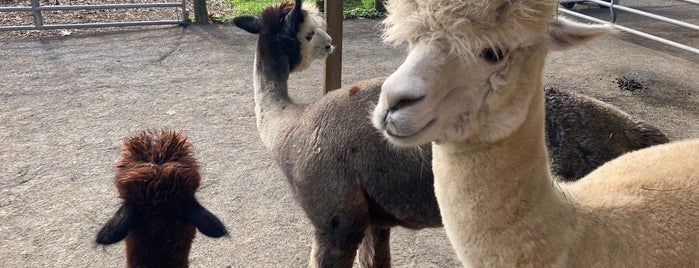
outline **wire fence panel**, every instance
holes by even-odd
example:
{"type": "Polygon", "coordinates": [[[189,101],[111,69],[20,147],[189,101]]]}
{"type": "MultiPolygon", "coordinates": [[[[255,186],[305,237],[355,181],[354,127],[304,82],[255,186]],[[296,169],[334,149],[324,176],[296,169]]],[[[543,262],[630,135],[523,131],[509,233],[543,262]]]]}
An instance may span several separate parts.
{"type": "Polygon", "coordinates": [[[662,43],[679,49],[699,55],[699,15],[699,0],[655,1],[651,2],[633,1],[634,7],[619,1],[587,0],[559,0],[563,8],[559,8],[559,13],[599,23],[611,23],[613,27],[621,31],[662,43]],[[681,43],[682,41],[668,39],[661,36],[671,32],[683,32],[684,30],[689,34],[680,34],[686,42],[697,44],[693,46],[681,43]],[[578,4],[583,5],[595,4],[598,10],[587,8],[572,8],[578,4]],[[673,28],[653,26],[658,22],[673,28]],[[652,23],[644,23],[643,20],[652,20],[652,23]],[[676,16],[679,18],[673,18],[669,16],[676,16]],[[623,14],[623,18],[619,17],[623,14]]]}
{"type": "Polygon", "coordinates": [[[29,30],[56,29],[83,28],[113,27],[154,25],[183,24],[187,23],[188,17],[185,0],[178,2],[148,3],[115,3],[111,4],[87,5],[80,4],[72,5],[72,1],[68,0],[68,5],[63,5],[57,0],[44,0],[42,5],[41,0],[30,0],[30,5],[18,5],[7,7],[0,7],[0,15],[4,17],[3,23],[0,27],[0,31],[29,30]],[[128,20],[118,21],[112,21],[109,14],[113,10],[129,10],[131,15],[128,20]],[[171,18],[154,18],[149,15],[149,10],[169,8],[173,10],[171,18]],[[66,23],[65,16],[69,16],[74,23],[66,23]],[[60,23],[52,23],[51,20],[60,21],[60,23]]]}

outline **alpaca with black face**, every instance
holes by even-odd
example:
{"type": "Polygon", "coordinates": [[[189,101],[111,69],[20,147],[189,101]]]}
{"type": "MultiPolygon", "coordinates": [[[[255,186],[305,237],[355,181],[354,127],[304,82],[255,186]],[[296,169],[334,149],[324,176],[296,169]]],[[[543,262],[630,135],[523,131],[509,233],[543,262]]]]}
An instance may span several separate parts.
{"type": "MultiPolygon", "coordinates": [[[[395,149],[366,119],[379,96],[384,77],[359,82],[331,92],[311,104],[296,104],[289,98],[287,81],[290,74],[305,68],[314,60],[321,59],[332,51],[330,39],[323,29],[323,21],[314,16],[314,8],[297,4],[283,3],[269,6],[258,16],[235,17],[234,23],[239,27],[258,36],[253,75],[257,125],[263,143],[275,158],[277,165],[284,173],[298,202],[310,220],[315,230],[310,262],[313,267],[351,267],[356,254],[362,267],[390,267],[390,229],[399,226],[413,229],[441,227],[442,223],[434,192],[431,164],[431,149],[429,145],[416,149],[395,149]]],[[[610,106],[585,96],[563,91],[550,90],[546,94],[551,97],[547,104],[551,111],[552,155],[554,163],[560,163],[560,174],[572,175],[564,179],[574,180],[586,169],[591,170],[604,161],[629,151],[668,140],[662,132],[610,106]],[[626,142],[627,134],[634,141],[644,140],[644,144],[626,142]]]]}
{"type": "Polygon", "coordinates": [[[199,166],[190,149],[191,144],[183,134],[164,130],[160,132],[144,131],[126,140],[121,149],[121,158],[116,165],[115,184],[123,203],[115,214],[102,228],[96,236],[96,244],[109,245],[124,240],[126,245],[126,267],[188,267],[188,256],[197,229],[207,236],[217,238],[227,235],[227,230],[219,219],[199,203],[194,195],[200,184],[199,166]]]}

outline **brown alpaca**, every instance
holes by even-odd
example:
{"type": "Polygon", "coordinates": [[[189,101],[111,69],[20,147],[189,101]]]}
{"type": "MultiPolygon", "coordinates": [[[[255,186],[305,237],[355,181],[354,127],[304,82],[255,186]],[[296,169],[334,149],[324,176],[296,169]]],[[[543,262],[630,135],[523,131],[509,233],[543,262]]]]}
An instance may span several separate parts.
{"type": "Polygon", "coordinates": [[[227,230],[218,218],[198,203],[194,195],[200,184],[199,165],[190,150],[191,144],[185,135],[172,131],[144,131],[126,141],[121,150],[121,160],[116,163],[115,184],[123,203],[116,213],[102,228],[95,239],[98,244],[109,245],[125,239],[126,249],[127,267],[188,267],[188,255],[196,232],[195,227],[207,236],[217,238],[227,234],[227,230]]]}

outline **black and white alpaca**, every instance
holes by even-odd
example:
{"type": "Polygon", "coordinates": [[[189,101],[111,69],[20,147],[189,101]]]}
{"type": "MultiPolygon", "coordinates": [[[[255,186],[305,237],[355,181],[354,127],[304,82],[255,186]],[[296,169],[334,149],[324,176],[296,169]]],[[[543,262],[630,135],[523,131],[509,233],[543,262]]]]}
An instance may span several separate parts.
{"type": "MultiPolygon", "coordinates": [[[[258,16],[237,17],[234,22],[237,26],[259,36],[253,72],[257,122],[261,138],[286,176],[296,199],[314,226],[315,234],[310,260],[312,267],[351,267],[359,248],[359,263],[365,267],[390,267],[389,239],[391,227],[398,226],[415,229],[443,226],[434,193],[430,146],[419,149],[397,149],[386,142],[367,120],[370,110],[379,96],[383,78],[364,81],[331,92],[309,105],[296,104],[289,98],[287,82],[290,73],[306,68],[313,60],[323,58],[332,51],[329,37],[323,30],[323,21],[314,16],[314,8],[301,7],[301,0],[295,3],[282,3],[268,7],[258,16]]],[[[555,163],[560,159],[576,163],[562,163],[562,174],[576,174],[579,166],[590,170],[600,164],[596,160],[615,157],[624,152],[646,146],[628,143],[622,139],[608,140],[610,134],[620,138],[632,128],[633,141],[642,140],[649,144],[668,141],[662,132],[639,121],[632,120],[627,114],[586,97],[555,90],[550,93],[551,116],[555,149],[552,153],[555,163]],[[558,109],[565,106],[589,109],[586,113],[570,112],[574,108],[558,109]],[[578,133],[575,139],[566,135],[566,131],[578,133]],[[584,125],[594,126],[594,131],[583,129],[584,125]],[[565,136],[566,140],[555,139],[565,136]]]]}
{"type": "Polygon", "coordinates": [[[125,141],[121,149],[121,158],[116,165],[115,184],[123,203],[116,213],[102,228],[95,239],[98,244],[109,245],[125,239],[126,267],[188,267],[188,256],[197,229],[209,237],[218,238],[227,234],[226,228],[216,216],[200,205],[194,195],[200,184],[199,165],[190,150],[191,144],[185,135],[175,132],[165,131],[159,132],[145,131],[125,141]]]}

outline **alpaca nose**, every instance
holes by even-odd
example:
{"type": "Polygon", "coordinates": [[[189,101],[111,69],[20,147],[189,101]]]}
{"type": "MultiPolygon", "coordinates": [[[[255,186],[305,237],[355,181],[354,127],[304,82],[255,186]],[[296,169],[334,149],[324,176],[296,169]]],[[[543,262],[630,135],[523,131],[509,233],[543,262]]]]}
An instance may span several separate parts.
{"type": "Polygon", "coordinates": [[[391,113],[418,103],[425,99],[424,82],[417,77],[406,74],[399,66],[399,69],[388,77],[384,82],[382,86],[382,93],[385,97],[386,103],[385,101],[388,113],[391,113]]]}
{"type": "Polygon", "coordinates": [[[403,96],[404,98],[396,100],[393,105],[389,105],[388,112],[393,112],[405,107],[407,107],[417,103],[424,99],[424,96],[403,96]]]}

